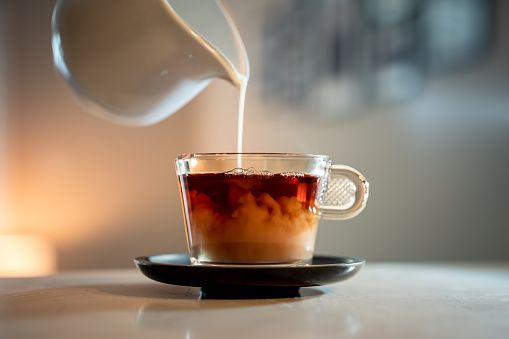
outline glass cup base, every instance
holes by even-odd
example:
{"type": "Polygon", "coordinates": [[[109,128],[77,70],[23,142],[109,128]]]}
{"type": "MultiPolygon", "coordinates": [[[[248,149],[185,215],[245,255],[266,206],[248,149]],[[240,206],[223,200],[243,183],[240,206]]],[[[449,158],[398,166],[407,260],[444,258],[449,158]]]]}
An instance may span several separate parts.
{"type": "Polygon", "coordinates": [[[190,259],[192,265],[201,266],[304,266],[308,265],[312,263],[312,258],[287,261],[283,262],[227,262],[213,261],[206,259],[208,258],[203,259],[199,259],[191,256],[190,259]]]}

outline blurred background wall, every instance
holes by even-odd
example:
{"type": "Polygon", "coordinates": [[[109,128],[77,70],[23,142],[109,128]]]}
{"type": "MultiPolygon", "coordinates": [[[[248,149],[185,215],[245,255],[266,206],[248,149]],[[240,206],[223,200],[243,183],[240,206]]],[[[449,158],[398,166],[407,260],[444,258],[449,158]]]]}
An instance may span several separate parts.
{"type": "MultiPolygon", "coordinates": [[[[321,220],[316,249],[318,253],[361,256],[370,261],[460,260],[509,260],[509,19],[509,4],[504,1],[446,0],[438,1],[262,1],[228,0],[250,56],[252,74],[247,97],[244,136],[244,152],[297,152],[329,154],[336,163],[350,164],[362,171],[371,183],[371,198],[365,211],[355,219],[341,222],[321,220]]],[[[87,113],[56,74],[52,62],[51,39],[51,18],[54,0],[0,0],[0,218],[0,234],[33,234],[41,236],[55,248],[58,270],[93,268],[133,267],[132,258],[139,255],[187,251],[186,240],[173,159],[181,153],[236,151],[237,89],[223,81],[215,81],[182,110],[155,126],[131,128],[110,124],[87,113]]]]}

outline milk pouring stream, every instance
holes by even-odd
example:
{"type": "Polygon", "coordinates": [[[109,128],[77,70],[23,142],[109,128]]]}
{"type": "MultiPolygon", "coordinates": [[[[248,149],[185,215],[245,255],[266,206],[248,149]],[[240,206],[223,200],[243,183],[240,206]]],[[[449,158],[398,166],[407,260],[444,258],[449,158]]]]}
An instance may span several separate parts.
{"type": "Polygon", "coordinates": [[[89,111],[115,123],[134,126],[147,126],[158,122],[173,114],[197,95],[215,78],[222,78],[236,86],[239,90],[238,140],[237,151],[242,152],[242,132],[244,103],[246,87],[249,76],[249,65],[245,48],[225,2],[221,0],[59,0],[55,7],[52,24],[53,33],[52,42],[55,67],[89,111]]]}

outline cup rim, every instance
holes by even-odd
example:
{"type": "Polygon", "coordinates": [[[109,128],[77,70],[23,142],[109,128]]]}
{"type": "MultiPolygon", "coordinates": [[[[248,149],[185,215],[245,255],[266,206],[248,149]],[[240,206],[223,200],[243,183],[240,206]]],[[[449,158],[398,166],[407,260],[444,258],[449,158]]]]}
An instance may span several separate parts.
{"type": "Polygon", "coordinates": [[[256,152],[241,152],[243,153],[235,152],[226,152],[224,153],[185,153],[178,156],[175,160],[185,160],[193,158],[208,158],[226,156],[224,157],[243,156],[261,156],[259,157],[265,156],[269,158],[275,158],[279,157],[286,158],[296,158],[309,159],[311,158],[327,160],[331,157],[327,155],[310,154],[302,153],[276,153],[268,152],[270,153],[256,152]]]}

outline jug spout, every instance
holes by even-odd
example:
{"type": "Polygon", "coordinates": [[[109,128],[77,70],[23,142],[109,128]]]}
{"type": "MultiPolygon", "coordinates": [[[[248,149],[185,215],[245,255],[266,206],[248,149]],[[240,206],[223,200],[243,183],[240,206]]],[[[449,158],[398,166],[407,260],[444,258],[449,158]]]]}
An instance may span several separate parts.
{"type": "MultiPolygon", "coordinates": [[[[215,78],[223,78],[238,86],[247,75],[246,68],[237,69],[227,57],[193,27],[181,16],[176,11],[176,7],[191,6],[185,2],[169,5],[174,1],[158,0],[59,0],[56,5],[52,21],[54,63],[59,72],[91,112],[116,123],[139,126],[154,124],[174,113],[191,100],[215,78]]],[[[223,16],[208,21],[208,25],[215,25],[214,21],[231,20],[226,9],[219,8],[223,16]]],[[[216,7],[223,4],[207,0],[201,0],[216,7]]],[[[241,44],[240,48],[244,49],[242,41],[232,41],[236,45],[241,44]]],[[[235,32],[231,35],[235,40],[236,28],[229,25],[235,32]]]]}

